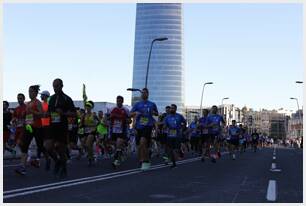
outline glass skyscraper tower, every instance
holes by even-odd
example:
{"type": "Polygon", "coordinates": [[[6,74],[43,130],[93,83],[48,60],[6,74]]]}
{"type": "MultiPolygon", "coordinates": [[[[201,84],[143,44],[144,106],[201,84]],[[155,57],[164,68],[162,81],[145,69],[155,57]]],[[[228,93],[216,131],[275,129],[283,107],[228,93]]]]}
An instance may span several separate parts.
{"type": "MultiPolygon", "coordinates": [[[[178,112],[182,112],[184,105],[184,69],[183,62],[184,58],[183,51],[183,27],[182,4],[176,3],[141,3],[137,5],[135,41],[134,54],[133,83],[133,88],[137,88],[141,89],[145,87],[145,83],[148,59],[152,40],[157,38],[166,37],[169,39],[165,41],[155,41],[153,45],[149,67],[148,81],[147,86],[149,90],[149,100],[155,102],[157,105],[160,113],[164,111],[165,106],[175,103],[178,107],[178,112]]],[[[133,91],[132,104],[136,101],[139,93],[133,91]]]]}

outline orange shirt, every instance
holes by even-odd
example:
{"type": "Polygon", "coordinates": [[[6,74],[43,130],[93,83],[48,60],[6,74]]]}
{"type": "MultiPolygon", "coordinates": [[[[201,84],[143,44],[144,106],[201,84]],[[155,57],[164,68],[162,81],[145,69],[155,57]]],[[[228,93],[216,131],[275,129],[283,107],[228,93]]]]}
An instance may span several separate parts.
{"type": "MultiPolygon", "coordinates": [[[[45,118],[41,118],[41,122],[43,127],[51,125],[50,124],[50,117],[43,117],[45,118]]],[[[48,103],[46,102],[42,102],[42,108],[43,112],[47,112],[48,110],[48,103]]]]}

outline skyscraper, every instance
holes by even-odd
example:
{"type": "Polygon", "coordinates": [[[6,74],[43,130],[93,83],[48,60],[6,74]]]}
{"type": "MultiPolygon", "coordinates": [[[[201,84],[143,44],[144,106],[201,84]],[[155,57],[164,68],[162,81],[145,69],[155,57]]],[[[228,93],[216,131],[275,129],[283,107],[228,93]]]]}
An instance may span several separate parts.
{"type": "MultiPolygon", "coordinates": [[[[150,93],[149,99],[157,104],[159,111],[163,113],[165,106],[175,103],[178,107],[178,112],[182,112],[184,105],[184,66],[183,62],[184,58],[183,51],[183,27],[182,4],[176,3],[142,3],[137,5],[134,56],[133,81],[133,88],[137,88],[141,89],[145,86],[145,82],[149,53],[152,40],[163,37],[167,37],[169,39],[165,41],[158,41],[154,42],[149,65],[148,82],[147,86],[150,93]]],[[[132,103],[133,104],[139,95],[139,93],[133,92],[132,103]]]]}

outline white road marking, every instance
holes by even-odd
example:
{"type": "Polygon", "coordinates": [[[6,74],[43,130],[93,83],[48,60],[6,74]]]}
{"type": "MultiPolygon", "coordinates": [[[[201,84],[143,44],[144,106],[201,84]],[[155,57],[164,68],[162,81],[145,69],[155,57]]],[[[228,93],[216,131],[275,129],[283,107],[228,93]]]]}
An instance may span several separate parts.
{"type": "Polygon", "coordinates": [[[270,169],[271,172],[281,172],[281,169],[270,169]]]}
{"type": "Polygon", "coordinates": [[[266,199],[269,201],[276,201],[277,195],[276,181],[274,180],[269,180],[269,184],[268,185],[266,199]]]}
{"type": "Polygon", "coordinates": [[[5,168],[10,167],[14,167],[21,166],[21,164],[15,164],[11,165],[7,165],[3,166],[5,168]]]}
{"type": "MultiPolygon", "coordinates": [[[[133,174],[142,173],[142,171],[138,168],[135,169],[127,170],[119,172],[110,173],[102,175],[71,180],[67,181],[63,181],[56,183],[54,183],[43,185],[18,189],[8,191],[4,191],[3,194],[4,194],[3,199],[4,199],[31,194],[36,193],[62,188],[78,185],[83,184],[104,180],[133,174]]],[[[193,158],[180,161],[177,162],[177,165],[183,164],[200,160],[201,157],[196,157],[198,158],[193,158]]],[[[155,165],[150,168],[149,171],[167,167],[169,167],[168,165],[160,164],[159,165],[155,165]]],[[[226,154],[229,152],[225,152],[221,154],[226,154]]]]}

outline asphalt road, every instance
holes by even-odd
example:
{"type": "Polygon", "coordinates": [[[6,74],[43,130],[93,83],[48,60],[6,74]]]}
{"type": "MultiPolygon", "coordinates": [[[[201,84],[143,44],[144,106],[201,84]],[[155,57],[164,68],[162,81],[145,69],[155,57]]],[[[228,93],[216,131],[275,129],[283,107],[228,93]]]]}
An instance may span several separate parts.
{"type": "Polygon", "coordinates": [[[138,167],[135,157],[130,157],[120,168],[113,170],[110,160],[100,160],[95,167],[88,168],[85,159],[79,161],[73,160],[68,167],[68,178],[60,180],[54,178],[51,171],[47,172],[42,168],[29,168],[27,176],[19,176],[12,171],[16,168],[17,161],[4,161],[3,177],[3,202],[16,203],[30,203],[39,202],[62,203],[73,203],[78,202],[83,203],[92,202],[97,203],[101,202],[108,203],[188,203],[264,203],[268,202],[285,203],[303,203],[303,154],[301,149],[278,148],[264,148],[255,153],[249,150],[242,154],[238,154],[236,160],[232,160],[226,153],[215,163],[208,161],[202,162],[196,157],[189,156],[180,162],[177,168],[171,169],[163,164],[160,158],[153,158],[152,170],[141,172],[138,167]]]}

